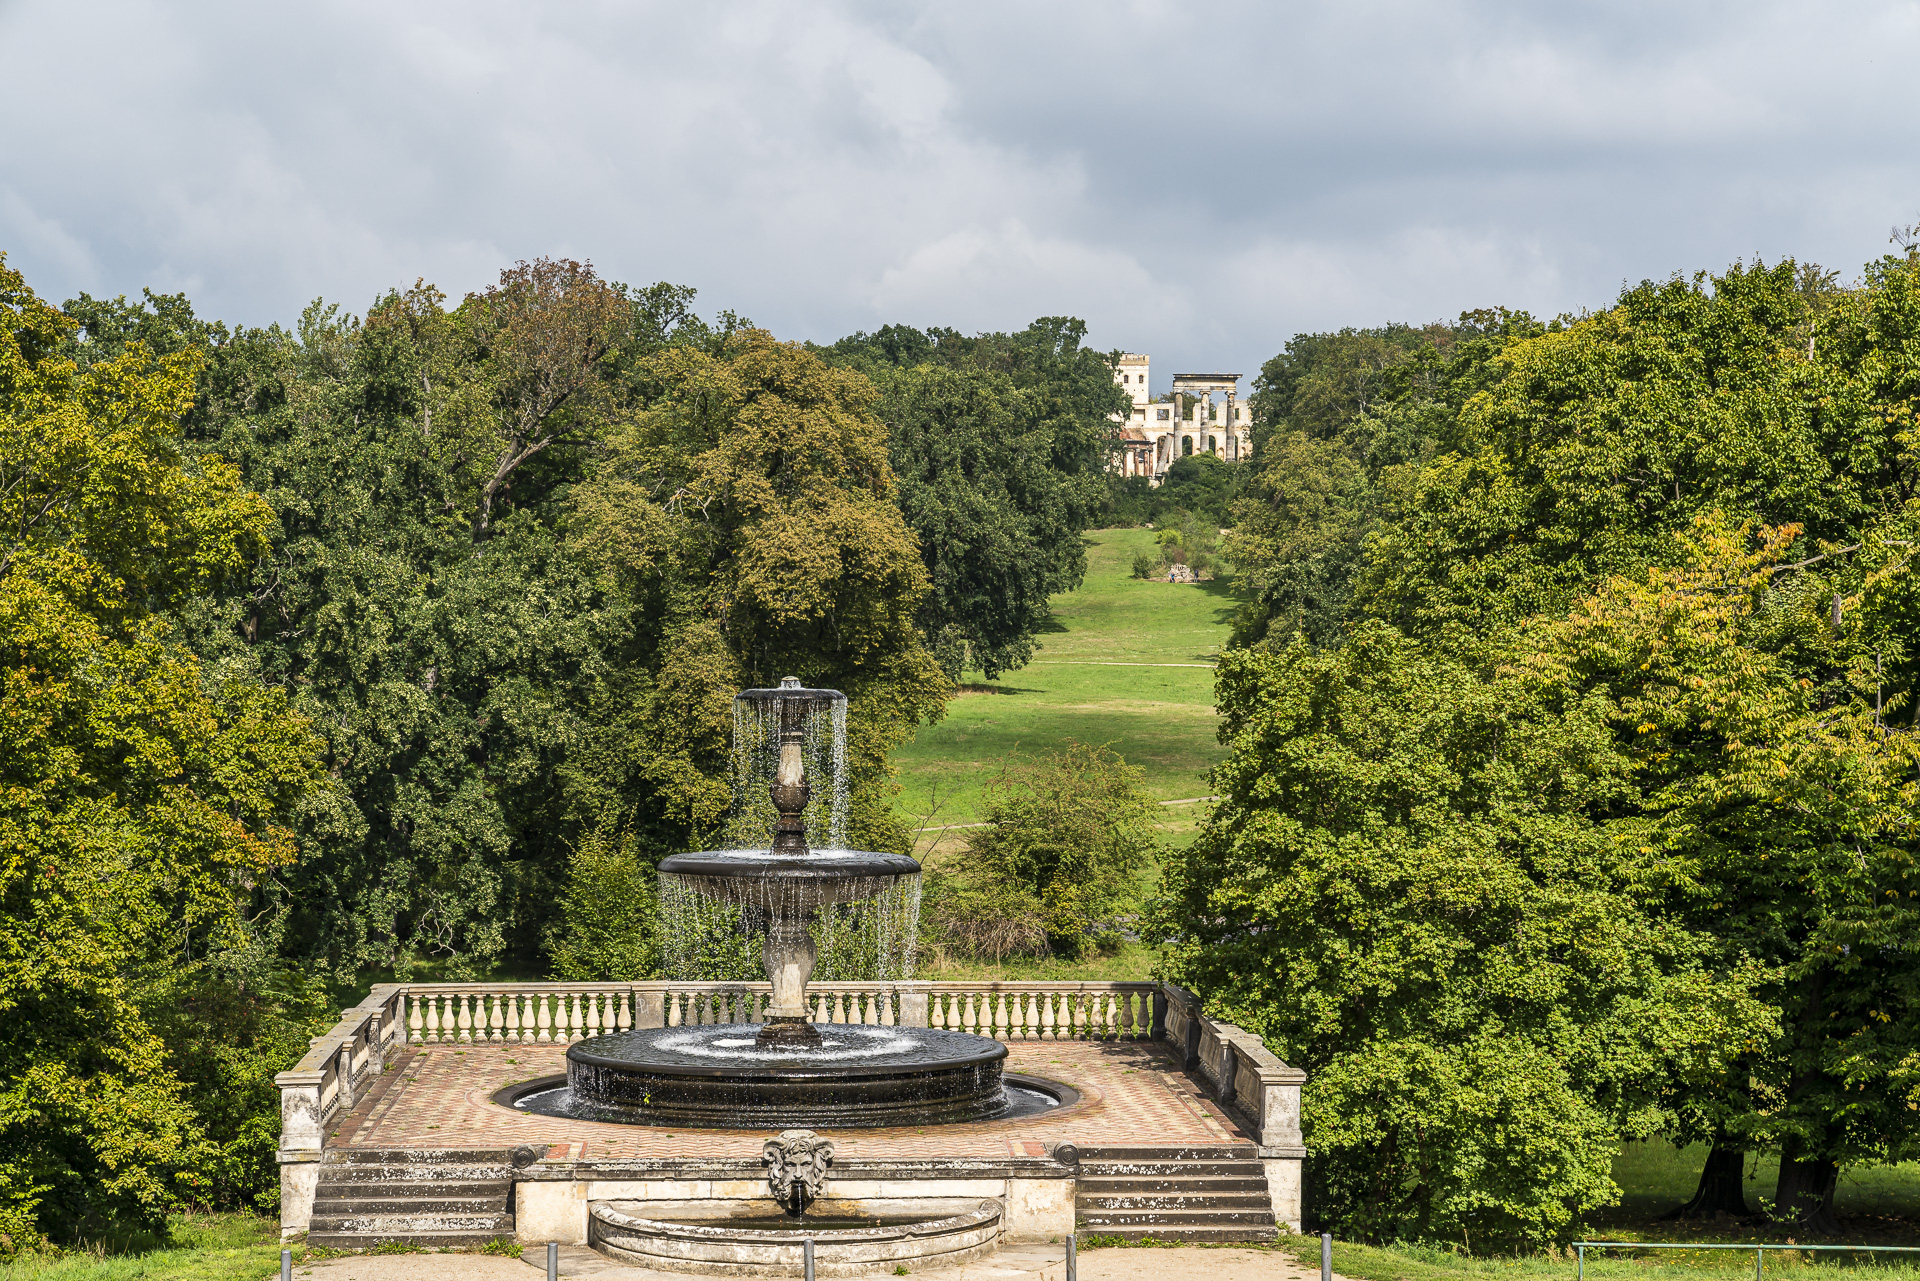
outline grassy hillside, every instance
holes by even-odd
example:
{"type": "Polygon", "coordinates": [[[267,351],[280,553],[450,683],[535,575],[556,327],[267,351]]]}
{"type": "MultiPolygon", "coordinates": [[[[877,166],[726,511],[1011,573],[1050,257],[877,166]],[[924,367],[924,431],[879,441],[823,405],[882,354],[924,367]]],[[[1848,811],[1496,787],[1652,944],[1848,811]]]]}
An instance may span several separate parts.
{"type": "Polygon", "coordinates": [[[1202,774],[1224,755],[1215,737],[1211,665],[1225,639],[1236,603],[1224,582],[1187,585],[1135,580],[1129,574],[1134,554],[1154,547],[1151,531],[1127,529],[1093,532],[1088,537],[1089,572],[1081,589],[1054,597],[1054,625],[1034,663],[991,682],[971,672],[966,692],[952,702],[945,719],[893,753],[903,791],[896,804],[916,824],[962,824],[977,820],[983,784],[1011,753],[1055,748],[1069,739],[1110,744],[1131,763],[1147,770],[1146,788],[1158,799],[1196,797],[1207,791],[1202,774]]]}

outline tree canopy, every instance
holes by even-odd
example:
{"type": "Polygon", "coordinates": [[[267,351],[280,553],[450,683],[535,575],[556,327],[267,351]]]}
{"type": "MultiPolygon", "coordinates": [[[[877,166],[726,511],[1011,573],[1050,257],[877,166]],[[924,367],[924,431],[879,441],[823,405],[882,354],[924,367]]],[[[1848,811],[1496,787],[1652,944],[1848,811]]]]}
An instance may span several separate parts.
{"type": "Polygon", "coordinates": [[[1267,445],[1230,546],[1251,601],[1220,679],[1226,799],[1193,849],[1169,869],[1165,928],[1177,941],[1173,969],[1316,1071],[1307,1110],[1335,1219],[1373,1236],[1540,1243],[1613,1194],[1601,1156],[1624,1136],[1654,1132],[1713,1145],[1695,1212],[1750,1208],[1724,1173],[1745,1149],[1782,1151],[1775,1210],[1806,1227],[1829,1226],[1839,1166],[1909,1158],[1917,1148],[1910,1098],[1916,945],[1912,482],[1920,257],[1876,262],[1854,287],[1792,260],[1630,287],[1606,312],[1542,324],[1516,312],[1467,312],[1457,324],[1302,336],[1264,369],[1255,404],[1267,445]],[[1528,1165],[1501,1166],[1479,1146],[1488,1132],[1527,1133],[1528,1165]],[[1521,1010],[1488,965],[1532,980],[1540,1004],[1521,1010]],[[1581,1057],[1592,1033],[1629,1052],[1609,1069],[1581,1057]],[[1615,1021],[1657,1010],[1656,1027],[1615,1021]]]}
{"type": "Polygon", "coordinates": [[[992,677],[1030,661],[1049,614],[1048,597],[1078,586],[1087,566],[1081,538],[1107,503],[1106,473],[1126,396],[1111,379],[1116,354],[1098,354],[1081,345],[1086,326],[1076,319],[1055,317],[1038,320],[1021,333],[965,336],[948,329],[917,330],[897,325],[850,336],[821,351],[824,359],[865,372],[879,390],[877,411],[886,423],[902,511],[920,547],[931,587],[919,610],[918,625],[953,681],[970,665],[992,677]]]}

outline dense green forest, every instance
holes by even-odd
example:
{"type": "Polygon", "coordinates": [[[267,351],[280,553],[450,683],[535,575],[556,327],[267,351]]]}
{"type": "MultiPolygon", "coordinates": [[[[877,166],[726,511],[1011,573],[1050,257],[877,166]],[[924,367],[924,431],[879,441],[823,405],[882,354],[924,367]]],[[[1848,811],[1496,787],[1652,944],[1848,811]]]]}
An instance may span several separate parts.
{"type": "Polygon", "coordinates": [[[1240,610],[1215,690],[1228,756],[1211,783],[1221,799],[1191,847],[1157,850],[1125,745],[1064,745],[998,780],[970,871],[937,900],[983,942],[1070,955],[1131,912],[1163,952],[1162,970],[1306,1071],[1312,1213],[1344,1236],[1502,1251],[1556,1243],[1616,1195],[1609,1162],[1635,1136],[1711,1145],[1692,1214],[1770,1210],[1811,1232],[1829,1229],[1838,1170],[1920,1155],[1920,895],[1912,558],[1920,370],[1920,256],[1874,262],[1857,283],[1793,261],[1635,285],[1603,311],[1549,321],[1491,308],[1442,323],[1296,335],[1256,380],[1254,459],[1181,458],[1159,488],[1106,475],[1122,393],[1075,319],[980,335],[892,326],[822,345],[783,342],[728,311],[703,320],[683,286],[622,287],[571,261],[522,262],[458,303],[419,283],[354,314],[315,302],[293,329],[232,327],[197,316],[185,296],[43,301],[0,258],[0,896],[0,1253],[159,1220],[180,1204],[272,1207],[277,1072],[331,1019],[331,990],[387,974],[645,974],[654,863],[721,830],[733,691],[790,674],[849,692],[855,842],[905,850],[887,754],[941,714],[964,673],[1017,670],[1045,639],[1049,598],[1082,581],[1088,528],[1154,523],[1159,548],[1234,581],[1240,610]],[[1771,1205],[1751,1206],[1738,1173],[1749,1151],[1782,1154],[1771,1205]],[[1128,900],[1157,856],[1154,898],[1128,900]]]}
{"type": "Polygon", "coordinates": [[[293,330],[236,328],[198,318],[183,295],[46,304],[0,259],[0,515],[0,611],[7,616],[0,764],[8,941],[0,1009],[0,1245],[74,1239],[187,1204],[271,1206],[278,1101],[271,1081],[329,1021],[329,992],[380,975],[646,971],[652,867],[664,853],[713,842],[723,823],[733,692],[791,675],[850,694],[851,837],[866,849],[905,849],[909,836],[892,811],[887,750],[941,713],[962,662],[1016,667],[1031,655],[1048,593],[1074,586],[1085,563],[1078,536],[1102,511],[1112,369],[1068,319],[889,356],[897,330],[820,349],[780,341],[729,312],[704,322],[685,287],[623,288],[570,261],[522,263],[455,305],[424,283],[386,294],[361,317],[315,302],[293,330]],[[559,928],[563,915],[589,916],[610,887],[638,938],[559,928]]]}
{"type": "Polygon", "coordinates": [[[1856,285],[1792,261],[1636,285],[1603,312],[1544,323],[1512,311],[1470,311],[1455,323],[1300,335],[1263,368],[1256,391],[1259,452],[1228,543],[1247,599],[1216,689],[1229,756],[1214,780],[1222,800],[1195,845],[1170,859],[1159,913],[1170,972],[1307,1071],[1312,1204],[1335,1231],[1371,1240],[1442,1240],[1482,1251],[1548,1243],[1616,1195],[1609,1168],[1622,1140],[1656,1134],[1712,1146],[1690,1214],[1748,1213],[1742,1154],[1781,1153],[1770,1209],[1805,1230],[1829,1230],[1838,1169],[1920,1155],[1920,879],[1915,867],[1920,657],[1914,647],[1920,257],[1875,262],[1856,285]]]}

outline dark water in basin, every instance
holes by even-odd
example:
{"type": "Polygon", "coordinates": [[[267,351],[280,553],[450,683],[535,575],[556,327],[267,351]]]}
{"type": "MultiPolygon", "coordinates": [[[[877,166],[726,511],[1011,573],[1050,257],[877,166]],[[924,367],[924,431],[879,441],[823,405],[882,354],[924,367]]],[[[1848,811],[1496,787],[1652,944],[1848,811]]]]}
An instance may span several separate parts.
{"type": "MultiPolygon", "coordinates": [[[[644,1119],[628,1109],[601,1108],[575,1099],[569,1086],[559,1086],[521,1096],[511,1103],[515,1109],[541,1115],[654,1126],[672,1129],[701,1128],[682,1119],[644,1119]]],[[[985,1119],[995,1120],[1019,1119],[1043,1114],[1062,1105],[1060,1098],[1009,1079],[1004,1085],[1006,1108],[985,1119]]],[[[855,1226],[874,1226],[865,1222],[855,1226]]]]}
{"type": "Polygon", "coordinates": [[[821,1216],[810,1214],[797,1218],[780,1214],[746,1216],[718,1216],[702,1219],[663,1219],[659,1221],[681,1225],[706,1228],[764,1231],[788,1231],[805,1234],[825,1231],[905,1226],[929,1222],[929,1216],[925,1214],[855,1217],[821,1216]]]}

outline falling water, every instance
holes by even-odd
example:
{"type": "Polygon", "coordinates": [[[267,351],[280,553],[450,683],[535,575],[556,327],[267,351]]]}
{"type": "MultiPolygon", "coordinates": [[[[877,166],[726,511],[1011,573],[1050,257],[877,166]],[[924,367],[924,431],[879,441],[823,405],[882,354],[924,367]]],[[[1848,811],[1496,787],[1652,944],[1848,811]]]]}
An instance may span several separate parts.
{"type": "MultiPolygon", "coordinates": [[[[727,846],[738,849],[761,849],[771,845],[777,817],[768,789],[777,774],[782,697],[735,698],[732,760],[733,801],[726,832],[727,846]]],[[[847,791],[846,776],[846,697],[836,692],[824,700],[813,690],[804,701],[803,750],[805,774],[813,793],[805,812],[807,845],[816,850],[844,848],[846,840],[847,791]]]]}
{"type": "MultiPolygon", "coordinates": [[[[663,972],[676,980],[719,982],[758,981],[764,977],[760,950],[772,915],[795,890],[775,880],[760,884],[750,902],[730,902],[712,895],[697,877],[663,874],[660,880],[660,917],[663,972]]],[[[921,891],[919,875],[875,878],[854,888],[854,900],[816,908],[808,926],[817,954],[813,982],[847,982],[911,978],[917,941],[921,891]]]]}
{"type": "MultiPolygon", "coordinates": [[[[922,889],[918,875],[865,878],[848,884],[847,901],[815,907],[799,898],[807,889],[773,877],[750,887],[708,885],[699,877],[662,874],[660,881],[660,919],[663,972],[684,981],[746,981],[764,978],[761,949],[771,914],[807,914],[817,954],[814,982],[848,982],[912,977],[922,889]]],[[[724,838],[732,850],[766,850],[772,842],[777,816],[768,789],[778,770],[782,696],[757,692],[734,701],[733,800],[724,838]]],[[[803,766],[813,793],[804,814],[810,857],[827,861],[845,854],[847,816],[846,697],[836,692],[804,691],[803,766]]]]}

